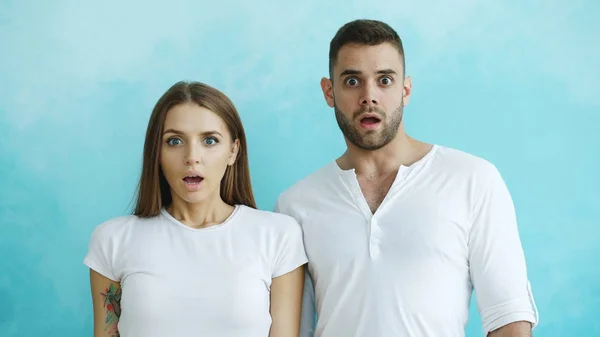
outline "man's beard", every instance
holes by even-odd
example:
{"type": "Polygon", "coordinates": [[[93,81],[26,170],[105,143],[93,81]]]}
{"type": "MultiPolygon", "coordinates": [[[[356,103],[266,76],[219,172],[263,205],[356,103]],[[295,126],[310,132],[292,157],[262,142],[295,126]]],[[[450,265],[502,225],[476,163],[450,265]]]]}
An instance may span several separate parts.
{"type": "Polygon", "coordinates": [[[353,113],[352,119],[347,118],[338,108],[334,102],[334,107],[336,120],[343,134],[347,140],[362,150],[372,151],[377,150],[383,147],[393,140],[397,133],[402,121],[403,109],[403,104],[394,110],[389,120],[386,113],[382,110],[376,107],[372,108],[363,108],[358,110],[353,113]],[[382,131],[367,131],[363,136],[358,128],[354,125],[354,120],[364,113],[375,113],[380,117],[382,131]]]}

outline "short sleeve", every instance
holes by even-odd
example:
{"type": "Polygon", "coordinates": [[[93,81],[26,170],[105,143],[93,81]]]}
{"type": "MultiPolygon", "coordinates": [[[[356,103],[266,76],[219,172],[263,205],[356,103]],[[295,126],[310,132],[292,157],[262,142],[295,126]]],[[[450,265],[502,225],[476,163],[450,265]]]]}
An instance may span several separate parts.
{"type": "Polygon", "coordinates": [[[277,199],[274,206],[273,212],[278,213],[284,214],[289,216],[293,216],[286,205],[285,201],[284,194],[281,194],[277,199]]]}
{"type": "Polygon", "coordinates": [[[527,274],[526,262],[518,231],[515,211],[512,199],[500,173],[492,166],[485,172],[476,206],[473,210],[473,220],[469,238],[469,261],[471,278],[475,291],[477,303],[483,325],[485,335],[494,330],[511,323],[519,321],[530,321],[535,328],[538,321],[538,315],[527,274]]]}
{"type": "Polygon", "coordinates": [[[276,246],[274,259],[272,275],[273,278],[278,277],[292,271],[304,264],[308,261],[304,248],[302,231],[300,226],[296,220],[289,216],[280,214],[276,217],[279,219],[278,228],[278,238],[275,243],[276,246]]]}
{"type": "Polygon", "coordinates": [[[110,221],[102,224],[94,229],[90,239],[87,254],[84,259],[84,264],[93,270],[113,281],[120,282],[114,270],[114,258],[116,255],[116,246],[114,240],[114,236],[111,229],[114,227],[110,221]]]}

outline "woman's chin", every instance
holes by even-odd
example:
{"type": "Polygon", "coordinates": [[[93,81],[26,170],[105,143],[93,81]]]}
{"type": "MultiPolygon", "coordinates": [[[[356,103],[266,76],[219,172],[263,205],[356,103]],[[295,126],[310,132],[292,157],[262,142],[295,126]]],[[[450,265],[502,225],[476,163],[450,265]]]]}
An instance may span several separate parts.
{"type": "Polygon", "coordinates": [[[204,190],[200,190],[191,192],[184,190],[182,191],[178,191],[177,195],[179,199],[183,202],[187,204],[197,204],[204,203],[210,200],[211,199],[210,194],[206,193],[206,191],[204,190]]]}

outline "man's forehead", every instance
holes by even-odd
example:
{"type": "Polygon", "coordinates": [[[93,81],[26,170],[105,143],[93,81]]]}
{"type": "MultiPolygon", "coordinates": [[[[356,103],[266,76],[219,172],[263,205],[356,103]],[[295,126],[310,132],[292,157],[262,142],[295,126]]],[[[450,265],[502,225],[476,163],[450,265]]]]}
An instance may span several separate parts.
{"type": "Polygon", "coordinates": [[[337,73],[350,69],[366,72],[376,72],[381,69],[392,69],[399,73],[402,71],[402,57],[397,49],[392,45],[388,43],[373,46],[365,45],[349,44],[344,46],[340,49],[335,67],[337,73]]]}

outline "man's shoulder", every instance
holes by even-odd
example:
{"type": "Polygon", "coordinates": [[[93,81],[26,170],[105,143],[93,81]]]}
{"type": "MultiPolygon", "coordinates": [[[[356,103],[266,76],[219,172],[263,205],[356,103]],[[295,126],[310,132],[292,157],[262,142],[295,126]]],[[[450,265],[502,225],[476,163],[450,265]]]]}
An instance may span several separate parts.
{"type": "Polygon", "coordinates": [[[295,182],[281,193],[278,198],[278,204],[287,203],[303,198],[307,195],[312,195],[325,186],[327,182],[331,181],[332,177],[335,172],[335,161],[331,161],[295,182]]]}
{"type": "Polygon", "coordinates": [[[466,151],[451,147],[438,145],[437,148],[436,161],[440,169],[448,172],[459,173],[468,177],[480,177],[484,178],[497,173],[497,167],[489,160],[483,157],[466,151]]]}

